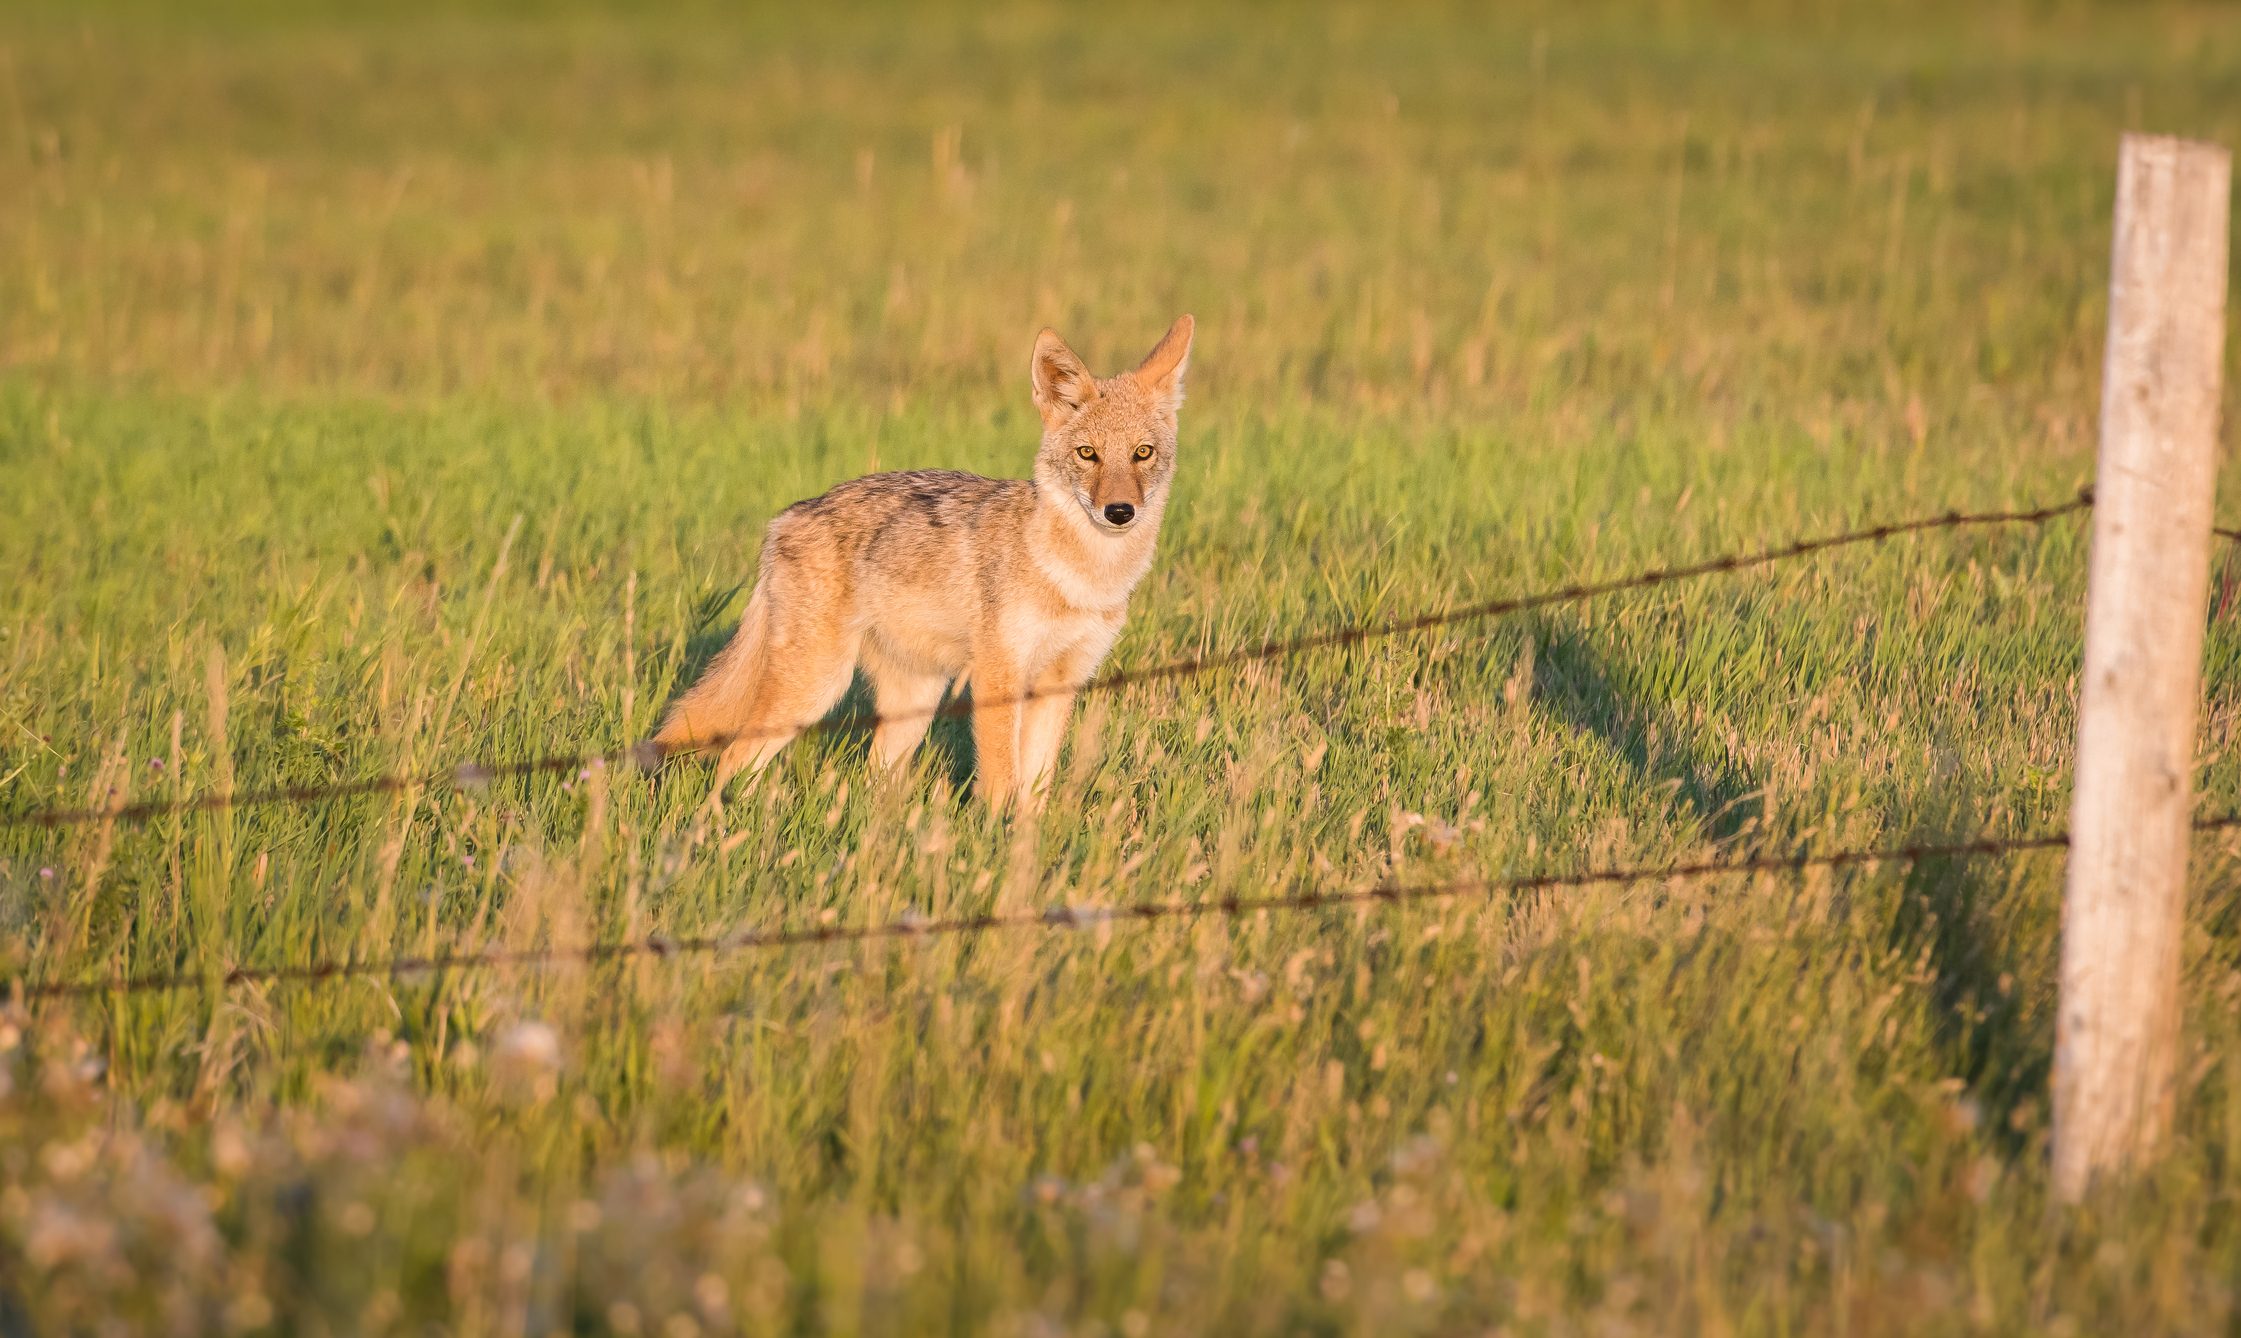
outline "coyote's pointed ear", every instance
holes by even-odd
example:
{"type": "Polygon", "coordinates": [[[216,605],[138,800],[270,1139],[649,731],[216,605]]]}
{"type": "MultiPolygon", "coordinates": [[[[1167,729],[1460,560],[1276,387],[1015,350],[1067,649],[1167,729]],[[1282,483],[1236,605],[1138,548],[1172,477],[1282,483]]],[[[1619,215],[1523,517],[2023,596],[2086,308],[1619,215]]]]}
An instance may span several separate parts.
{"type": "Polygon", "coordinates": [[[1177,319],[1162,339],[1131,375],[1171,411],[1178,409],[1184,395],[1184,382],[1195,326],[1193,316],[1186,314],[1177,319]]]}
{"type": "Polygon", "coordinates": [[[1046,327],[1037,337],[1031,366],[1034,400],[1047,426],[1055,426],[1098,398],[1096,382],[1085,364],[1055,331],[1046,327]]]}

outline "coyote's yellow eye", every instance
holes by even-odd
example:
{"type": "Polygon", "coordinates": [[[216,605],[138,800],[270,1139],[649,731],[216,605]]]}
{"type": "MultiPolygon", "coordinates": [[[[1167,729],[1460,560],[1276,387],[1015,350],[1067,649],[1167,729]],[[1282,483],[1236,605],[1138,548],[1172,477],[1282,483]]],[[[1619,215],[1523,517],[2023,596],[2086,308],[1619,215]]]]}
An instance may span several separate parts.
{"type": "Polygon", "coordinates": [[[1154,455],[1154,447],[1148,443],[1139,445],[1134,452],[1134,458],[1138,461],[1149,461],[1154,455]]]}
{"type": "Polygon", "coordinates": [[[1095,462],[1098,458],[1096,451],[1088,445],[1084,444],[1076,446],[1076,455],[1084,461],[1095,462]]]}

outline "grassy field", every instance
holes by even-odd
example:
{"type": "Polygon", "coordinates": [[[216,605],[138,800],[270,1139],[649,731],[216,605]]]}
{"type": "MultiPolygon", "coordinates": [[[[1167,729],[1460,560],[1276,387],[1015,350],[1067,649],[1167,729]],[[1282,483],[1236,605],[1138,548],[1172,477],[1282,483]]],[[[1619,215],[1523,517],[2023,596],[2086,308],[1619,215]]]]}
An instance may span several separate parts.
{"type": "MultiPolygon", "coordinates": [[[[1201,320],[1175,508],[1114,669],[1954,507],[2061,502],[2090,478],[2116,135],[2139,127],[2241,142],[2241,16],[2220,8],[1609,9],[1054,7],[489,11],[0,6],[0,812],[323,780],[626,743],[725,635],[771,513],[865,469],[934,465],[1023,474],[1035,440],[1026,353],[1046,321],[1112,371],[1188,309],[1201,320]]],[[[2045,1159],[2060,858],[2048,856],[687,960],[7,1005],[0,1015],[0,1332],[1338,1332],[2195,1332],[2241,1321],[2241,840],[2204,838],[2194,860],[2179,1138],[2152,1176],[2075,1211],[2050,1205],[2045,1159]]],[[[763,929],[2030,832],[2065,822],[2086,545],[2077,516],[2032,529],[1956,532],[1086,701],[1049,814],[1012,828],[963,798],[970,742],[947,721],[907,783],[876,784],[859,734],[805,740],[712,826],[694,819],[707,771],[566,776],[0,837],[0,975],[41,980],[763,929]]],[[[2241,551],[2218,554],[2200,782],[2206,808],[2241,805],[2241,551]]]]}

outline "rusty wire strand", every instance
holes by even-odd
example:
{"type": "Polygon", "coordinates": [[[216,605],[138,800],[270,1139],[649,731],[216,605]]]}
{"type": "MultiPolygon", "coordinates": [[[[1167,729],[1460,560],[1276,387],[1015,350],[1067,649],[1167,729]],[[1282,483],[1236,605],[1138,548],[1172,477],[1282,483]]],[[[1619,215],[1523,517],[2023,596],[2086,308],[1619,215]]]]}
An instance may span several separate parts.
{"type": "MultiPolygon", "coordinates": [[[[1803,853],[1412,884],[1382,883],[1361,887],[1254,896],[1054,907],[1050,909],[932,919],[909,915],[892,921],[678,938],[660,935],[607,943],[534,949],[468,951],[368,960],[335,959],[294,966],[240,967],[201,973],[183,971],[79,980],[0,982],[0,996],[30,1000],[171,993],[189,989],[279,984],[321,985],[352,979],[400,979],[452,972],[600,964],[636,958],[720,957],[741,952],[938,937],[968,937],[990,932],[1035,928],[1064,929],[1408,902],[1706,879],[1722,876],[1786,873],[2045,851],[2069,846],[2066,829],[2033,836],[2003,838],[1990,836],[1828,853],[1803,853]]],[[[2194,820],[2196,833],[2241,828],[2241,812],[2194,820]]]]}

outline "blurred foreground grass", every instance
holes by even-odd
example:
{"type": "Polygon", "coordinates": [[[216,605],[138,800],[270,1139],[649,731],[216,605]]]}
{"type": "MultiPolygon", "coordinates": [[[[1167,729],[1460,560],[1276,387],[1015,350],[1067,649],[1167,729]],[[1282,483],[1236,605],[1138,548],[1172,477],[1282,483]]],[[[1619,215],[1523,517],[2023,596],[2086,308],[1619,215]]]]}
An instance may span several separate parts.
{"type": "MultiPolygon", "coordinates": [[[[2126,127],[2241,140],[2241,21],[2222,8],[1820,11],[1051,8],[334,13],[253,6],[0,11],[0,800],[8,811],[611,746],[638,733],[725,630],[770,513],[866,468],[1024,470],[1034,437],[1023,364],[1044,321],[1114,368],[1186,308],[1202,319],[1178,505],[1115,668],[1950,507],[2060,501],[2089,477],[2114,139],[2126,127]]],[[[14,1007],[0,1023],[0,1323],[34,1331],[1236,1331],[2167,1331],[2231,1325],[2241,1269],[2237,846],[2202,843],[2188,956],[2186,1086],[2177,1151],[2137,1193],[2055,1214],[2042,1169],[2059,861],[2050,857],[883,948],[14,1007]]],[[[2064,820],[2085,545],[2077,523],[1952,535],[1116,695],[1085,709],[1050,818],[1016,833],[957,798],[970,747],[947,725],[907,785],[874,785],[858,738],[803,744],[714,828],[692,821],[705,774],[540,781],[0,839],[0,966],[45,978],[810,924],[2040,829],[2064,820]]],[[[2241,803],[2234,554],[2220,553],[2203,744],[2205,805],[2241,803]]]]}

